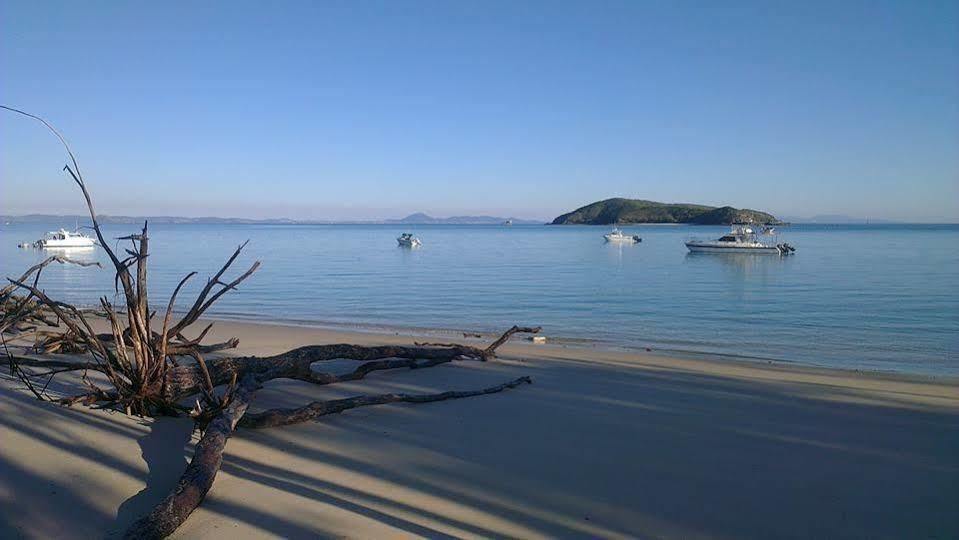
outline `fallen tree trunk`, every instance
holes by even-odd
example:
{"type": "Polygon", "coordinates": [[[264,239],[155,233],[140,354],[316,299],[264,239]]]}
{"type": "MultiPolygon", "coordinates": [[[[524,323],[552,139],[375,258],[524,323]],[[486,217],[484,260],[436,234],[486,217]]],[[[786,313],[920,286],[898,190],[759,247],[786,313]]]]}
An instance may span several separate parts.
{"type": "MultiPolygon", "coordinates": [[[[248,373],[255,374],[260,381],[281,378],[288,378],[319,384],[324,384],[361,379],[371,372],[389,369],[430,367],[462,358],[484,361],[495,357],[496,350],[516,333],[538,333],[542,328],[513,326],[485,349],[461,344],[420,344],[412,346],[387,345],[383,346],[363,346],[348,344],[314,345],[301,347],[271,357],[238,357],[208,360],[206,365],[213,386],[227,384],[235,377],[240,380],[248,373]],[[363,361],[367,362],[352,372],[338,375],[326,372],[314,371],[311,364],[337,359],[363,361]]],[[[167,373],[165,392],[168,399],[174,400],[197,393],[206,385],[202,367],[196,364],[173,367],[167,373]]]]}
{"type": "Polygon", "coordinates": [[[124,538],[131,539],[159,539],[169,535],[184,522],[198,505],[202,502],[213,483],[222,463],[222,453],[229,438],[246,412],[259,384],[254,376],[248,375],[237,387],[229,404],[208,425],[196,447],[193,458],[174,489],[151,513],[133,524],[127,531],[124,538]]]}

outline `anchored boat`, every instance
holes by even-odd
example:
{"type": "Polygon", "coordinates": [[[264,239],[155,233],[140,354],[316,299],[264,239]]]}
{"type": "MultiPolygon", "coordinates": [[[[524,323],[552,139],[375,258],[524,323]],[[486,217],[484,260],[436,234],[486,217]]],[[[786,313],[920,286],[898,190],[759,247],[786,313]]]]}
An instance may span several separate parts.
{"type": "Polygon", "coordinates": [[[604,235],[605,241],[612,243],[638,243],[642,241],[641,237],[634,235],[627,235],[617,228],[613,228],[611,232],[604,235]]]}
{"type": "Polygon", "coordinates": [[[73,232],[61,229],[47,233],[45,237],[35,242],[34,246],[40,248],[65,248],[88,247],[93,247],[96,243],[94,239],[78,231],[73,232]]]}
{"type": "Polygon", "coordinates": [[[410,233],[404,233],[396,239],[400,247],[418,247],[422,245],[421,241],[410,233]]]}
{"type": "Polygon", "coordinates": [[[775,240],[760,239],[760,236],[778,238],[772,225],[766,225],[758,235],[752,225],[745,223],[738,223],[732,225],[729,233],[715,240],[708,240],[692,239],[685,242],[686,247],[692,252],[725,253],[750,253],[788,255],[795,252],[795,248],[786,243],[779,243],[775,240]]]}

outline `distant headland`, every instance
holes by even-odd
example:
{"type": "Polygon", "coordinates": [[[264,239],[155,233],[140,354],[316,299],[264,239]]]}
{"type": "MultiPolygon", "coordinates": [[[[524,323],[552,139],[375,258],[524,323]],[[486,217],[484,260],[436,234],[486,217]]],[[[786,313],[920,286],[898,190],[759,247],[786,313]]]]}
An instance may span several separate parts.
{"type": "Polygon", "coordinates": [[[781,223],[776,217],[768,213],[747,209],[739,209],[728,206],[720,207],[678,203],[663,203],[645,200],[613,198],[590,204],[555,218],[551,224],[586,224],[595,225],[657,223],[677,223],[711,225],[720,225],[741,222],[770,223],[781,223]]]}

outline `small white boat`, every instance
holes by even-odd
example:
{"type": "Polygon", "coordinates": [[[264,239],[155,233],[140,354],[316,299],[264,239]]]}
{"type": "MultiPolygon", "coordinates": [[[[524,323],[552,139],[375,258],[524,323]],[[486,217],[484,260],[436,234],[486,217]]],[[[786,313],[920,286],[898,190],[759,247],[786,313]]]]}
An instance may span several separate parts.
{"type": "Polygon", "coordinates": [[[400,247],[406,247],[411,247],[410,248],[422,246],[422,242],[417,238],[410,233],[404,233],[396,239],[400,247]]]}
{"type": "MultiPolygon", "coordinates": [[[[686,247],[692,252],[721,253],[747,253],[787,255],[795,252],[795,248],[786,243],[776,243],[759,240],[755,231],[750,224],[732,224],[730,232],[716,240],[710,240],[692,239],[685,242],[686,247]]],[[[775,234],[769,226],[763,229],[762,235],[769,236],[775,234]]]]}
{"type": "Polygon", "coordinates": [[[611,232],[604,235],[605,241],[612,243],[638,243],[642,241],[641,237],[634,235],[630,235],[623,233],[619,228],[614,228],[611,232]]]}
{"type": "Polygon", "coordinates": [[[71,232],[61,228],[57,231],[49,232],[44,238],[37,241],[34,245],[39,248],[65,248],[88,247],[93,247],[96,243],[94,239],[77,231],[71,232]]]}

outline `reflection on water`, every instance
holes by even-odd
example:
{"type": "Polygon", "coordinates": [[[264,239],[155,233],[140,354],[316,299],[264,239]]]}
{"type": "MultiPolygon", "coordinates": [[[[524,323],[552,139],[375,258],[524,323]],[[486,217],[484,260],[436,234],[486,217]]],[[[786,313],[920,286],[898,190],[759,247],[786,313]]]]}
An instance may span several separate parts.
{"type": "Polygon", "coordinates": [[[777,254],[723,253],[695,252],[688,252],[685,257],[685,264],[699,264],[709,267],[720,268],[730,271],[735,275],[745,276],[750,273],[765,271],[771,269],[778,268],[787,263],[790,256],[781,256],[777,254]]]}
{"type": "Polygon", "coordinates": [[[84,260],[92,262],[95,258],[95,253],[98,247],[92,246],[86,246],[82,247],[54,247],[34,248],[50,255],[64,256],[74,260],[84,260]]]}
{"type": "MultiPolygon", "coordinates": [[[[102,272],[101,268],[94,266],[83,266],[66,263],[62,264],[53,263],[45,268],[42,272],[40,286],[49,292],[68,291],[92,291],[91,285],[96,282],[95,275],[102,272]]],[[[30,263],[23,268],[39,263],[51,256],[57,256],[81,263],[93,263],[100,262],[99,249],[93,246],[85,247],[57,247],[18,249],[29,258],[30,263]]],[[[102,290],[100,294],[106,294],[112,290],[102,290]]],[[[90,303],[84,295],[82,303],[90,303]]],[[[71,297],[69,301],[76,301],[76,297],[71,297]]]]}
{"type": "Polygon", "coordinates": [[[600,240],[604,245],[608,254],[610,255],[610,260],[618,266],[623,264],[625,251],[638,248],[642,244],[635,243],[631,244],[622,242],[608,242],[604,240],[600,240]]]}
{"type": "MultiPolygon", "coordinates": [[[[720,237],[726,227],[625,227],[623,232],[644,237],[639,244],[607,244],[602,237],[607,227],[569,226],[417,226],[413,232],[425,242],[422,250],[397,249],[397,228],[381,225],[292,226],[250,225],[152,225],[150,295],[165,301],[183,274],[196,270],[201,276],[213,274],[240,243],[251,240],[235,266],[237,274],[258,258],[264,265],[239,291],[224,296],[214,309],[222,315],[333,323],[495,331],[516,323],[543,325],[548,336],[595,340],[618,345],[751,356],[847,367],[959,374],[959,227],[896,226],[884,227],[793,226],[782,239],[801,248],[794,256],[690,253],[683,244],[688,236],[720,237]]],[[[0,226],[0,276],[16,275],[54,252],[85,262],[100,261],[104,268],[55,265],[45,270],[41,285],[56,298],[90,305],[102,294],[114,295],[113,273],[103,249],[36,250],[16,248],[19,240],[39,237],[58,224],[0,226]]],[[[108,238],[122,237],[138,227],[110,225],[104,231],[108,238]]],[[[180,294],[183,299],[195,294],[205,280],[196,279],[180,294]]]]}
{"type": "MultiPolygon", "coordinates": [[[[777,302],[778,298],[775,292],[783,266],[789,258],[778,255],[753,253],[725,253],[687,252],[683,264],[699,266],[696,271],[721,277],[722,281],[714,286],[727,287],[726,295],[734,295],[737,306],[754,311],[753,307],[749,306],[751,291],[761,285],[767,292],[764,302],[777,302]]],[[[754,318],[754,322],[763,322],[754,318]]],[[[726,297],[727,304],[730,298],[726,297]]]]}

